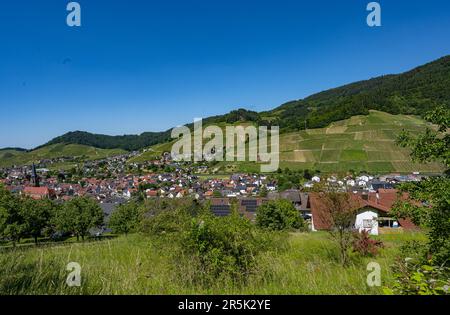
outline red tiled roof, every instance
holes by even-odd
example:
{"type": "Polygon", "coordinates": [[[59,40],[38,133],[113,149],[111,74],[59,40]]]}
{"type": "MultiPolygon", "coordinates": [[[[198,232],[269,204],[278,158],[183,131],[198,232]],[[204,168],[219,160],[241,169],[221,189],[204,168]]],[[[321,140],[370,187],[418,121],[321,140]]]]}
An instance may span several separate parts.
{"type": "Polygon", "coordinates": [[[25,194],[40,195],[48,195],[49,193],[49,189],[46,187],[26,187],[24,188],[24,192],[25,194]]]}
{"type": "MultiPolygon", "coordinates": [[[[387,214],[395,203],[396,201],[403,200],[408,200],[408,194],[404,193],[400,196],[397,190],[391,189],[380,189],[378,192],[378,197],[376,193],[370,193],[366,196],[367,200],[360,195],[352,194],[351,197],[352,199],[360,209],[367,207],[374,208],[387,214]]],[[[309,197],[314,223],[315,230],[325,230],[330,228],[330,218],[328,218],[328,213],[324,202],[320,194],[316,193],[311,193],[309,197]]],[[[409,218],[397,220],[404,229],[418,229],[409,218]]]]}
{"type": "Polygon", "coordinates": [[[54,194],[54,192],[48,188],[46,187],[25,187],[23,191],[24,194],[34,199],[41,199],[46,197],[50,197],[51,194],[54,194]]]}
{"type": "Polygon", "coordinates": [[[156,191],[151,190],[147,192],[147,196],[152,197],[156,197],[158,194],[158,192],[156,191]]]}

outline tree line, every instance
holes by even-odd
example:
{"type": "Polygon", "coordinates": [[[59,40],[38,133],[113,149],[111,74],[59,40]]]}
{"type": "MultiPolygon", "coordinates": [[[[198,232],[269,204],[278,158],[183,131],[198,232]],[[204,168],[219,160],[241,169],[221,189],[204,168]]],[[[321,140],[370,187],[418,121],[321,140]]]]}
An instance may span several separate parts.
{"type": "Polygon", "coordinates": [[[76,197],[64,203],[58,203],[49,199],[36,200],[25,196],[20,196],[12,193],[0,185],[0,240],[11,242],[14,246],[22,240],[26,238],[33,238],[36,245],[40,237],[49,237],[55,239],[59,238],[66,234],[75,235],[78,241],[81,237],[83,241],[89,234],[90,229],[97,227],[101,227],[104,223],[104,213],[96,201],[90,198],[84,197],[76,197]]]}

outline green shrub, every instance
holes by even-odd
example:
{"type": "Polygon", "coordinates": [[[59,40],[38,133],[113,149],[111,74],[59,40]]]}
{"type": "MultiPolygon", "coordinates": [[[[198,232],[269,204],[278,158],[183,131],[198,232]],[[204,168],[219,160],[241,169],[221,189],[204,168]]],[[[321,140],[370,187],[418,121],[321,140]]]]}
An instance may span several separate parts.
{"type": "Polygon", "coordinates": [[[301,230],[306,231],[307,227],[303,219],[290,201],[286,200],[278,200],[274,201],[271,201],[267,203],[260,206],[257,211],[256,222],[259,227],[266,229],[275,231],[290,230],[301,230]]]}
{"type": "Polygon", "coordinates": [[[422,264],[426,264],[428,261],[430,257],[429,250],[429,245],[424,241],[412,240],[414,241],[406,241],[400,248],[400,257],[404,259],[408,258],[413,260],[422,264]]]}
{"type": "Polygon", "coordinates": [[[167,234],[180,233],[184,231],[188,228],[191,217],[185,210],[183,207],[178,209],[168,209],[168,210],[151,216],[143,220],[142,227],[142,232],[152,235],[158,235],[167,234]]]}
{"type": "Polygon", "coordinates": [[[112,229],[113,233],[120,234],[126,234],[131,233],[137,231],[141,223],[142,219],[142,215],[141,210],[138,204],[134,202],[131,202],[126,204],[121,205],[112,213],[108,223],[108,226],[112,229]]]}
{"type": "Polygon", "coordinates": [[[158,200],[150,200],[145,202],[142,206],[143,217],[141,227],[141,232],[151,235],[156,235],[180,233],[189,229],[191,218],[199,215],[205,212],[205,209],[195,200],[186,199],[168,200],[158,200]]]}
{"type": "Polygon", "coordinates": [[[215,217],[211,215],[204,216],[192,219],[191,225],[188,231],[184,233],[180,241],[180,245],[181,255],[177,255],[177,264],[179,273],[183,275],[189,281],[206,285],[212,281],[223,280],[239,283],[245,282],[251,274],[257,271],[257,254],[266,248],[267,243],[252,223],[236,214],[225,217],[215,217]],[[187,260],[180,260],[180,257],[185,257],[187,260]]]}
{"type": "Polygon", "coordinates": [[[427,264],[422,264],[411,258],[407,258],[405,259],[399,259],[393,267],[395,280],[394,285],[390,288],[384,288],[384,292],[387,294],[410,295],[446,295],[450,294],[450,269],[443,266],[430,266],[431,261],[427,264]]]}

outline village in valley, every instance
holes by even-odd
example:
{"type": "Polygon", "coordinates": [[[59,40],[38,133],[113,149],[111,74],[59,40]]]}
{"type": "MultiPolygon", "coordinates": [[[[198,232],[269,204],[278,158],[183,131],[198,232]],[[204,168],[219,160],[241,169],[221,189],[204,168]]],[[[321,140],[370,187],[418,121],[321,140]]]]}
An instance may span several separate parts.
{"type": "MultiPolygon", "coordinates": [[[[163,157],[142,163],[129,163],[130,159],[137,156],[139,152],[130,153],[82,163],[67,170],[52,171],[46,167],[62,162],[60,158],[53,160],[43,160],[31,165],[0,168],[0,183],[13,193],[35,199],[47,198],[63,203],[77,197],[88,197],[96,200],[104,212],[106,220],[117,207],[135,198],[146,199],[161,198],[172,199],[189,198],[209,203],[210,210],[217,216],[226,216],[231,214],[233,204],[237,203],[237,207],[240,214],[254,221],[258,207],[271,200],[287,199],[293,204],[299,215],[308,222],[311,230],[324,230],[328,228],[323,219],[323,205],[314,190],[317,185],[325,185],[337,191],[349,193],[362,206],[356,219],[355,226],[361,230],[366,230],[375,235],[380,233],[416,229],[415,225],[409,220],[396,220],[389,215],[390,210],[396,201],[408,197],[399,195],[396,186],[406,182],[418,182],[426,177],[418,173],[406,175],[397,173],[380,175],[358,174],[349,174],[341,176],[305,170],[299,177],[299,182],[288,186],[279,184],[279,176],[292,171],[279,169],[275,174],[260,174],[240,173],[213,175],[207,165],[173,161],[169,153],[165,153],[163,157]]],[[[75,158],[66,158],[63,162],[73,161],[75,158]]],[[[104,226],[103,232],[109,230],[104,226]]]]}
{"type": "MultiPolygon", "coordinates": [[[[381,305],[379,296],[450,295],[450,40],[450,1],[329,1],[325,5],[318,1],[68,1],[3,1],[0,22],[3,43],[0,52],[0,111],[4,117],[0,126],[0,299],[12,296],[32,297],[32,303],[17,303],[17,297],[11,300],[14,310],[24,305],[40,306],[36,296],[43,296],[43,310],[54,304],[50,296],[136,296],[146,304],[145,310],[200,312],[294,312],[319,305],[313,296],[352,296],[351,306],[360,303],[355,296],[374,297],[378,312],[398,304],[392,299],[381,305]]],[[[424,299],[409,299],[408,306],[422,303],[429,309],[424,299]]],[[[444,299],[433,299],[433,306],[448,307],[444,299]]],[[[319,304],[336,311],[339,304],[324,302],[319,304]]],[[[107,306],[117,309],[114,303],[97,303],[103,312],[107,306]]],[[[363,300],[357,308],[366,311],[370,304],[363,300]]],[[[346,310],[350,302],[339,298],[346,310]]],[[[114,299],[121,306],[131,306],[114,299]]]]}

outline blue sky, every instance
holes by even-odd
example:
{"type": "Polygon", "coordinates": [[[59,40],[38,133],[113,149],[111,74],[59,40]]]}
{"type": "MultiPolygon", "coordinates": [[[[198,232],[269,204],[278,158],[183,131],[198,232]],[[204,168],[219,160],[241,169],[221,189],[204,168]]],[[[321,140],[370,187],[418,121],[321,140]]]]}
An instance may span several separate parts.
{"type": "Polygon", "coordinates": [[[369,28],[366,23],[368,0],[291,1],[283,0],[165,0],[155,1],[133,0],[80,0],[82,11],[82,28],[71,28],[66,25],[66,0],[2,1],[0,13],[0,147],[15,146],[32,148],[68,131],[79,130],[115,135],[165,130],[180,124],[190,122],[195,118],[224,113],[240,107],[261,111],[273,108],[285,102],[343,84],[384,74],[402,72],[450,53],[450,2],[446,0],[415,1],[397,0],[379,1],[382,7],[382,28],[369,28]]]}

